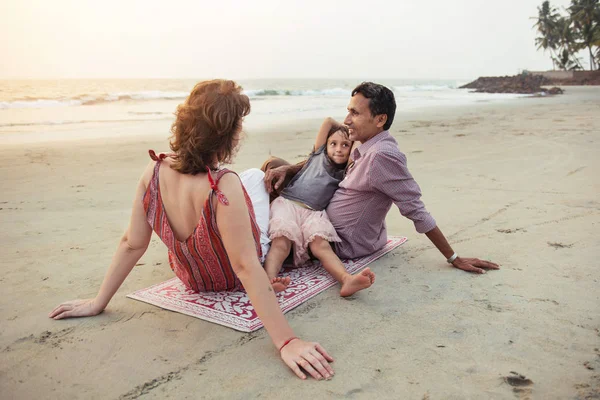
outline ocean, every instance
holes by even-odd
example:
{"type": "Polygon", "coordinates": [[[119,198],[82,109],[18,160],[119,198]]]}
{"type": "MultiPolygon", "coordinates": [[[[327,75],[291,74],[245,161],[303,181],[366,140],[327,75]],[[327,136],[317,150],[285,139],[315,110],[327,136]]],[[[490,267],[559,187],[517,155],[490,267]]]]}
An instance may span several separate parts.
{"type": "MultiPolygon", "coordinates": [[[[152,122],[153,129],[163,129],[167,136],[176,106],[185,99],[197,81],[188,79],[134,79],[112,80],[93,79],[89,80],[16,80],[0,81],[0,143],[47,141],[55,139],[120,136],[139,133],[152,122]],[[115,131],[115,123],[120,128],[115,131]]],[[[340,79],[260,79],[238,81],[251,100],[252,110],[245,123],[257,129],[266,124],[272,125],[285,121],[323,118],[327,116],[343,119],[347,103],[352,90],[362,80],[340,79]]],[[[466,81],[446,80],[385,79],[376,81],[392,89],[395,95],[399,113],[408,113],[426,108],[467,105],[482,102],[508,101],[521,95],[471,93],[465,89],[457,89],[466,81]]]]}

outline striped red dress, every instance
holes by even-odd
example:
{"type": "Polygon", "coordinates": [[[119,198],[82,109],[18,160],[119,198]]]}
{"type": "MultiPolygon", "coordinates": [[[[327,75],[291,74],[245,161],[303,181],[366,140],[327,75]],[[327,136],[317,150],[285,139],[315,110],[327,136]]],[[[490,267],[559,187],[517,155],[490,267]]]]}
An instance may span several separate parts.
{"type": "MultiPolygon", "coordinates": [[[[211,186],[211,190],[205,203],[201,218],[193,232],[184,242],[176,239],[168,221],[160,191],[159,178],[159,172],[161,161],[168,155],[162,154],[158,156],[150,149],[150,156],[156,163],[152,178],[144,196],[143,203],[148,223],[168,248],[169,261],[171,268],[179,279],[190,289],[196,292],[238,290],[242,287],[240,282],[233,270],[223,243],[216,221],[216,204],[213,200],[215,196],[223,205],[229,205],[228,200],[218,188],[218,184],[223,174],[235,172],[225,169],[219,170],[213,180],[212,173],[208,171],[208,176],[211,186]]],[[[243,188],[246,203],[248,207],[252,230],[258,257],[263,256],[260,244],[260,231],[256,221],[252,203],[244,188],[243,188]]]]}

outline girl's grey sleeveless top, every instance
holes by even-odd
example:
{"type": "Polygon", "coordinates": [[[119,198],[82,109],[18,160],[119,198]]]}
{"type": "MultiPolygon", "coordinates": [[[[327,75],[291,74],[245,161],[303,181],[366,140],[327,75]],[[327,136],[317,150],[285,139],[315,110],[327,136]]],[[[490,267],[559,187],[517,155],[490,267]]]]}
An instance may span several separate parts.
{"type": "Polygon", "coordinates": [[[301,170],[295,175],[286,188],[279,194],[286,199],[303,203],[312,209],[318,211],[324,210],[328,205],[339,184],[343,179],[345,175],[345,165],[341,168],[332,162],[327,155],[325,149],[325,144],[311,154],[307,162],[301,170]]]}

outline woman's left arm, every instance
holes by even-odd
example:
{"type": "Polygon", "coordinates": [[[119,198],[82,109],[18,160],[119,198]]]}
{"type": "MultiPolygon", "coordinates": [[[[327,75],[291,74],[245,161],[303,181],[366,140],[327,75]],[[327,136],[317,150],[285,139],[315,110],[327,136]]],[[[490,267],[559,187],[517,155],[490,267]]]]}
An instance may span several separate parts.
{"type": "Polygon", "coordinates": [[[142,176],[138,184],[129,225],[119,244],[97,295],[94,299],[74,300],[63,303],[58,306],[49,314],[49,318],[60,319],[74,317],[92,316],[101,313],[106,307],[111,299],[135,265],[146,251],[152,235],[152,229],[146,220],[146,216],[143,206],[143,197],[146,191],[145,176],[142,176]]]}

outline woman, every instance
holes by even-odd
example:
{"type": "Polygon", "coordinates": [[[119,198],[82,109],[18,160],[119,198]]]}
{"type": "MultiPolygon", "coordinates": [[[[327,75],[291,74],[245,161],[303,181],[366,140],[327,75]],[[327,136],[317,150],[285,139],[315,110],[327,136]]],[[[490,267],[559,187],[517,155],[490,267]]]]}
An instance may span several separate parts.
{"type": "Polygon", "coordinates": [[[229,162],[239,142],[243,118],[250,113],[249,98],[241,93],[241,88],[234,81],[214,80],[198,83],[184,103],[177,108],[170,146],[173,153],[157,155],[150,151],[153,161],[149,163],[138,184],[129,225],[117,249],[97,296],[93,299],[69,301],[58,306],[48,315],[55,319],[90,316],[101,313],[127,276],[146,250],[154,230],[168,248],[171,268],[187,287],[196,291],[216,291],[237,289],[243,286],[264,326],[285,363],[302,379],[307,379],[300,367],[317,379],[330,379],[334,373],[328,362],[334,361],[318,343],[307,342],[296,338],[279,307],[273,289],[258,259],[262,256],[259,230],[250,200],[237,175],[226,169],[218,169],[220,163],[229,162]]]}

